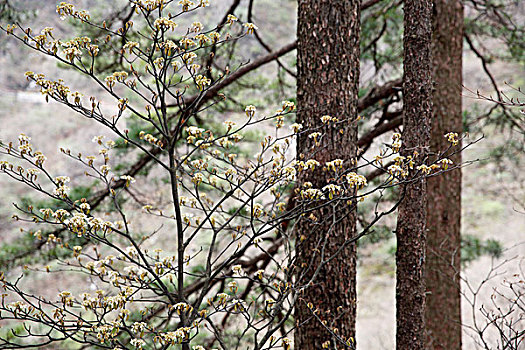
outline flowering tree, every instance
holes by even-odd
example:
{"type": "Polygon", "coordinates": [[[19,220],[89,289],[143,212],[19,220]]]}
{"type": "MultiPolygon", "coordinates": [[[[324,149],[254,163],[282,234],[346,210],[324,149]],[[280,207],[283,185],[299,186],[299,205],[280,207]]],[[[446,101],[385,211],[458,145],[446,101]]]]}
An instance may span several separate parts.
{"type": "MultiPolygon", "coordinates": [[[[63,1],[57,7],[58,14],[106,33],[104,43],[84,36],[68,40],[57,39],[49,26],[37,34],[17,23],[0,27],[28,47],[55,60],[89,78],[113,100],[116,113],[108,113],[98,98],[71,91],[64,80],[47,78],[42,73],[26,72],[26,78],[36,83],[46,100],[53,100],[115,134],[114,140],[95,135],[96,155],[85,155],[61,148],[63,154],[78,163],[88,177],[95,179],[93,197],[77,196],[72,189],[76,181],[65,174],[52,174],[46,166],[46,158],[24,133],[15,141],[0,141],[0,172],[52,200],[53,206],[17,205],[16,220],[54,229],[50,232],[31,229],[36,241],[68,250],[72,259],[59,258],[55,266],[24,266],[34,273],[88,276],[86,285],[77,285],[78,290],[63,290],[52,298],[27,292],[22,285],[28,272],[3,271],[0,276],[3,290],[0,306],[1,317],[11,331],[0,336],[0,347],[76,346],[115,349],[164,349],[171,346],[183,349],[252,349],[292,348],[290,336],[296,326],[290,321],[299,292],[315,283],[316,273],[306,280],[294,281],[295,271],[294,239],[289,234],[290,228],[306,220],[310,226],[352,213],[356,203],[372,197],[376,205],[362,229],[342,244],[341,249],[330,255],[320,255],[319,269],[344,248],[370,232],[379,220],[395,210],[399,202],[380,205],[385,189],[400,185],[404,186],[424,176],[435,176],[451,167],[448,157],[457,150],[458,134],[447,134],[450,145],[432,164],[415,163],[413,155],[400,156],[401,138],[399,134],[372,159],[332,160],[321,163],[316,158],[316,147],[296,158],[294,150],[297,135],[303,135],[321,149],[324,137],[344,123],[358,123],[343,116],[320,115],[321,125],[311,129],[293,122],[295,103],[286,100],[275,112],[262,116],[253,105],[220,124],[211,98],[247,65],[217,74],[205,63],[216,48],[253,34],[257,27],[229,13],[220,25],[209,28],[197,20],[209,1],[129,0],[129,5],[137,14],[137,19],[116,27],[92,20],[88,12],[63,1]],[[143,203],[144,213],[164,223],[145,234],[133,220],[124,200],[131,195],[130,188],[143,185],[136,181],[145,162],[153,163],[169,194],[167,203],[143,203]],[[97,62],[117,51],[129,68],[105,76],[97,71],[97,62]],[[140,156],[140,161],[125,172],[112,166],[118,148],[140,156]],[[298,175],[318,169],[326,174],[325,185],[316,187],[307,182],[297,183],[298,175]],[[160,249],[151,238],[157,235],[169,235],[171,247],[160,249]],[[389,174],[379,186],[368,190],[367,180],[382,173],[389,174]],[[374,169],[368,179],[361,174],[365,166],[374,169]],[[257,131],[262,137],[247,137],[257,131]],[[323,207],[324,217],[315,216],[323,207]]],[[[333,333],[326,321],[317,317],[317,305],[309,305],[312,319],[328,329],[336,341],[351,349],[355,346],[342,334],[333,333]]]]}

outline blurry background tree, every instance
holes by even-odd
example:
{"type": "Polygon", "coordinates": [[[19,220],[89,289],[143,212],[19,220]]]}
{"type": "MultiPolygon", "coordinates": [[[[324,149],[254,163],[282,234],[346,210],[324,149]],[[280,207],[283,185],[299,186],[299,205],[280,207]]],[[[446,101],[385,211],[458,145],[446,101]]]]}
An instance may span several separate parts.
{"type": "MultiPolygon", "coordinates": [[[[425,279],[427,292],[426,297],[425,319],[427,336],[426,349],[461,349],[461,297],[460,293],[461,247],[461,168],[436,177],[430,177],[427,182],[427,243],[425,279]]],[[[433,110],[430,144],[430,157],[439,156],[440,151],[446,149],[448,140],[442,136],[450,132],[461,134],[463,128],[462,111],[462,96],[463,31],[464,19],[463,4],[461,0],[453,1],[434,0],[432,22],[432,71],[433,89],[432,94],[433,110]]],[[[460,164],[462,159],[460,151],[448,157],[456,164],[460,164]]]]}

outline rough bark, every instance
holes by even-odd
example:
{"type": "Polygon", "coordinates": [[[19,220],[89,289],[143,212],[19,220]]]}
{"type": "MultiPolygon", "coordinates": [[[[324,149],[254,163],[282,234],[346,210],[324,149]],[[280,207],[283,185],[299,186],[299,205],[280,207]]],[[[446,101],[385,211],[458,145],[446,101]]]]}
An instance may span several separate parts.
{"type": "MultiPolygon", "coordinates": [[[[396,232],[397,236],[396,271],[397,282],[396,287],[396,320],[397,326],[396,341],[397,349],[407,349],[414,350],[425,349],[425,325],[424,321],[425,299],[425,282],[424,277],[426,242],[426,180],[417,174],[415,169],[410,171],[407,184],[401,188],[402,200],[399,208],[396,232]]],[[[432,25],[431,20],[432,0],[405,0],[404,5],[404,64],[403,87],[403,130],[401,155],[405,156],[414,155],[416,164],[424,162],[428,153],[432,112],[431,55],[431,45],[432,25]]]]}
{"type": "MultiPolygon", "coordinates": [[[[426,269],[427,303],[425,315],[427,334],[427,349],[461,350],[461,333],[460,256],[461,204],[461,169],[456,169],[439,176],[429,178],[427,182],[428,197],[427,234],[427,264],[426,269]]],[[[449,132],[462,133],[462,103],[461,96],[462,74],[463,10],[462,0],[434,0],[432,52],[433,58],[433,77],[434,83],[432,128],[430,150],[436,154],[450,146],[444,135],[449,132]]],[[[456,164],[461,163],[461,153],[448,157],[456,164]]]]}
{"type": "MultiPolygon", "coordinates": [[[[359,62],[360,1],[300,0],[298,12],[298,36],[297,63],[298,67],[297,90],[298,122],[302,123],[305,129],[322,126],[321,116],[329,115],[343,121],[335,126],[323,126],[321,144],[316,146],[313,139],[304,134],[299,137],[297,148],[299,156],[316,152],[309,157],[323,163],[336,159],[343,159],[345,166],[349,167],[356,156],[357,129],[356,125],[358,96],[359,62]]],[[[294,333],[296,349],[307,350],[320,349],[327,341],[331,344],[329,348],[353,348],[353,345],[335,345],[341,338],[352,343],[355,336],[356,302],[356,249],[354,244],[347,245],[339,255],[326,264],[320,263],[335,254],[344,242],[353,237],[356,229],[355,203],[349,205],[341,203],[337,208],[326,208],[315,213],[319,220],[315,222],[305,218],[296,225],[297,242],[296,249],[296,285],[308,285],[299,293],[295,311],[297,328],[294,333]],[[314,318],[308,303],[318,310],[314,318]],[[317,267],[321,268],[316,278],[312,280],[317,267]],[[326,321],[326,326],[319,321],[326,321]]],[[[329,183],[330,174],[322,169],[300,175],[298,182],[310,181],[315,188],[321,188],[329,183]]]]}

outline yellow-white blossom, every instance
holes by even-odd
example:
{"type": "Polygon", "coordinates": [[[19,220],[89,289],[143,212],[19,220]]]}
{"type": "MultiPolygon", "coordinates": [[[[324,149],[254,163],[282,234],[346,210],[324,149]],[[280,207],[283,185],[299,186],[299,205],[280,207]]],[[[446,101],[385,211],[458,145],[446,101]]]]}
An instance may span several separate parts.
{"type": "Polygon", "coordinates": [[[247,28],[247,34],[250,34],[255,33],[253,32],[259,28],[254,24],[252,23],[245,23],[244,26],[245,27],[247,28]]]}
{"type": "Polygon", "coordinates": [[[129,41],[123,46],[123,50],[127,51],[131,54],[133,50],[133,49],[141,47],[140,46],[139,42],[129,41]]]}
{"type": "Polygon", "coordinates": [[[215,43],[219,41],[220,37],[220,33],[214,31],[214,32],[209,33],[208,35],[212,41],[213,42],[215,43]]]}
{"type": "Polygon", "coordinates": [[[300,194],[303,199],[315,200],[322,199],[324,198],[323,193],[321,190],[312,188],[308,188],[308,189],[301,190],[300,194]]]}
{"type": "Polygon", "coordinates": [[[315,170],[315,166],[316,167],[320,166],[320,164],[317,160],[311,159],[309,159],[304,163],[307,169],[315,170]]]}
{"type": "Polygon", "coordinates": [[[245,112],[248,117],[253,117],[256,111],[256,107],[252,105],[250,105],[245,108],[245,112]]]}
{"type": "Polygon", "coordinates": [[[424,164],[420,165],[415,169],[422,171],[421,172],[427,175],[432,171],[432,168],[424,164]]]}
{"type": "Polygon", "coordinates": [[[171,309],[173,309],[178,313],[176,314],[180,315],[183,313],[190,312],[194,309],[191,306],[186,303],[182,302],[179,302],[171,307],[171,309]]]}
{"type": "Polygon", "coordinates": [[[154,22],[154,26],[159,30],[174,30],[178,25],[173,21],[166,17],[159,17],[161,18],[157,18],[154,22]]]}
{"type": "Polygon", "coordinates": [[[203,24],[200,22],[196,21],[192,23],[191,29],[192,31],[197,33],[203,30],[203,24]]]}
{"type": "Polygon", "coordinates": [[[210,85],[212,80],[202,75],[197,75],[199,76],[195,77],[195,82],[200,90],[202,91],[205,87],[210,85]]]}
{"type": "Polygon", "coordinates": [[[356,172],[351,172],[346,175],[346,179],[350,187],[359,189],[363,187],[367,186],[367,181],[366,177],[363,176],[355,173],[356,172]]]}
{"type": "Polygon", "coordinates": [[[230,25],[231,25],[235,22],[238,21],[238,18],[235,16],[231,14],[228,14],[226,23],[230,25]]]}
{"type": "Polygon", "coordinates": [[[131,183],[137,182],[136,181],[132,176],[128,175],[123,175],[119,177],[121,178],[119,179],[125,180],[126,182],[126,187],[129,187],[131,183]]]}
{"type": "Polygon", "coordinates": [[[321,189],[325,192],[328,192],[328,195],[329,199],[333,199],[334,195],[338,194],[340,193],[342,189],[341,186],[333,184],[329,184],[325,186],[321,189]]]}
{"type": "Polygon", "coordinates": [[[289,350],[293,347],[292,346],[293,343],[291,339],[285,337],[285,338],[282,339],[282,346],[284,350],[289,350]]]}
{"type": "Polygon", "coordinates": [[[198,186],[199,185],[201,184],[204,179],[204,175],[201,173],[197,173],[193,175],[192,180],[193,183],[198,186]]]}
{"type": "Polygon", "coordinates": [[[327,162],[325,164],[328,169],[333,171],[336,172],[338,168],[339,169],[342,168],[343,164],[344,161],[341,159],[335,159],[335,160],[327,162]]]}
{"type": "Polygon", "coordinates": [[[188,11],[190,6],[193,6],[194,4],[195,3],[190,0],[180,0],[178,4],[182,6],[182,10],[184,11],[188,11]]]}
{"type": "Polygon", "coordinates": [[[303,127],[303,125],[299,123],[295,123],[291,125],[290,124],[290,128],[295,132],[293,133],[298,133],[303,127]]]}
{"type": "Polygon", "coordinates": [[[290,112],[294,111],[296,107],[295,108],[295,103],[291,101],[285,100],[286,101],[282,101],[282,111],[285,112],[290,112]]]}
{"type": "Polygon", "coordinates": [[[255,218],[258,218],[264,215],[265,213],[262,205],[257,203],[258,204],[254,204],[252,214],[255,218]]]}
{"type": "Polygon", "coordinates": [[[447,138],[447,141],[451,143],[451,144],[455,146],[459,144],[458,133],[452,132],[448,132],[450,133],[445,134],[445,138],[447,138]]]}
{"type": "Polygon", "coordinates": [[[264,270],[259,270],[254,273],[254,274],[258,279],[262,280],[264,275],[264,270]]]}
{"type": "Polygon", "coordinates": [[[439,164],[440,162],[444,170],[447,170],[449,166],[449,165],[453,164],[453,161],[449,159],[445,158],[438,161],[439,164]]]}
{"type": "Polygon", "coordinates": [[[241,265],[234,265],[232,268],[233,273],[236,275],[241,276],[243,272],[242,267],[241,265]]]}
{"type": "Polygon", "coordinates": [[[136,347],[136,349],[141,350],[142,350],[146,343],[143,339],[132,339],[130,342],[131,345],[136,347]]]}

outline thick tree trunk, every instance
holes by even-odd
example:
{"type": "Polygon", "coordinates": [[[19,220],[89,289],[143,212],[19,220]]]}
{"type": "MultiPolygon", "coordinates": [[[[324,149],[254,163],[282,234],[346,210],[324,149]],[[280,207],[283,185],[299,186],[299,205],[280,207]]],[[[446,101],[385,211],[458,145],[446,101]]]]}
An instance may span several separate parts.
{"type": "MultiPolygon", "coordinates": [[[[397,236],[396,271],[397,283],[396,288],[397,328],[396,341],[397,349],[419,350],[425,348],[424,314],[425,306],[425,285],[424,276],[426,241],[426,180],[420,176],[414,178],[415,169],[410,171],[408,179],[413,179],[401,189],[402,199],[399,210],[396,232],[397,236]]],[[[432,25],[431,20],[432,0],[404,0],[404,56],[403,101],[404,122],[401,154],[406,157],[414,156],[416,164],[424,162],[428,153],[432,112],[431,55],[431,43],[432,25]]]]}
{"type": "MultiPolygon", "coordinates": [[[[461,169],[456,169],[439,176],[429,178],[427,182],[428,197],[427,234],[427,264],[426,268],[427,302],[425,317],[427,332],[427,349],[461,350],[460,267],[461,193],[461,169]]],[[[461,95],[462,75],[463,7],[461,0],[434,0],[432,52],[433,58],[433,77],[434,83],[432,128],[430,150],[436,154],[450,146],[444,135],[449,132],[462,133],[462,106],[461,95]]],[[[456,164],[461,164],[461,153],[448,157],[456,164]]]]}
{"type": "MultiPolygon", "coordinates": [[[[343,159],[345,167],[350,168],[356,153],[357,130],[356,126],[359,72],[360,0],[337,1],[325,0],[300,0],[298,16],[298,39],[297,60],[298,67],[297,90],[298,122],[303,124],[304,129],[317,128],[323,133],[319,146],[307,133],[299,136],[297,148],[299,158],[315,159],[323,165],[335,159],[343,159]],[[320,121],[325,114],[341,120],[325,125],[320,121]]],[[[355,203],[341,203],[335,208],[331,206],[313,213],[319,220],[315,221],[305,217],[298,221],[295,231],[297,236],[296,255],[296,284],[306,286],[298,295],[295,311],[297,328],[295,332],[295,349],[310,350],[322,348],[322,344],[329,344],[332,350],[342,338],[351,344],[355,336],[356,302],[356,257],[355,244],[349,244],[333,259],[325,263],[344,243],[353,237],[356,228],[355,203]]],[[[304,172],[299,176],[298,183],[311,182],[314,188],[322,188],[330,182],[332,175],[321,167],[313,172],[304,172]]],[[[353,348],[353,346],[343,347],[339,344],[336,348],[353,348]]]]}

